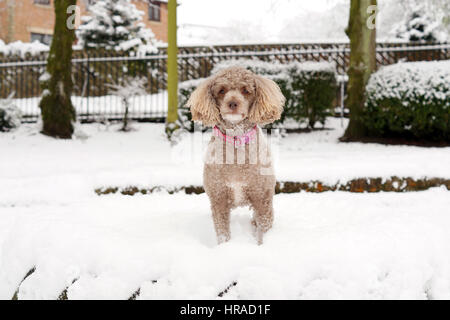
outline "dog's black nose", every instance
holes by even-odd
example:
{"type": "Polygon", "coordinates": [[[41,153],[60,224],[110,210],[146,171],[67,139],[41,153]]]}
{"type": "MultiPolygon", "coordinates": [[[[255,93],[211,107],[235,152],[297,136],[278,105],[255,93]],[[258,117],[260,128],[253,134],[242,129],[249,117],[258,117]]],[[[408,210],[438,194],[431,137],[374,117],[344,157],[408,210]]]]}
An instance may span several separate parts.
{"type": "Polygon", "coordinates": [[[238,106],[239,105],[235,102],[233,101],[228,104],[228,105],[231,110],[235,110],[238,106]]]}

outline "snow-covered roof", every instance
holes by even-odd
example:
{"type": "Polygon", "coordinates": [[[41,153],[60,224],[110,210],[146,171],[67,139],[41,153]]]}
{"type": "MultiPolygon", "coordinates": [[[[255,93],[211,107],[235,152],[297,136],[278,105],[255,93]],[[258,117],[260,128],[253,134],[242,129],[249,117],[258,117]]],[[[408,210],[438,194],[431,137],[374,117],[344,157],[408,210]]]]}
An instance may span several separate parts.
{"type": "Polygon", "coordinates": [[[28,54],[32,55],[32,56],[49,50],[49,46],[36,41],[29,43],[25,43],[21,41],[17,41],[6,44],[0,38],[0,53],[6,56],[13,55],[24,57],[28,54]]]}

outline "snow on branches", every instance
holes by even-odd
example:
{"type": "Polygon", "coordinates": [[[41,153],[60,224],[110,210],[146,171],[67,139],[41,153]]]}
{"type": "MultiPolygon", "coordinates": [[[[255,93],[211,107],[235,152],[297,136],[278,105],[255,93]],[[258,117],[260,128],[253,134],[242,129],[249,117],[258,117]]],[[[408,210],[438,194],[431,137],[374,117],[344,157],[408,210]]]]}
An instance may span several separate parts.
{"type": "Polygon", "coordinates": [[[445,6],[429,0],[425,1],[410,0],[403,3],[404,15],[403,19],[393,27],[393,32],[397,38],[408,41],[423,42],[433,42],[440,41],[445,42],[448,38],[448,31],[445,25],[445,21],[448,17],[448,12],[446,12],[445,6]]]}

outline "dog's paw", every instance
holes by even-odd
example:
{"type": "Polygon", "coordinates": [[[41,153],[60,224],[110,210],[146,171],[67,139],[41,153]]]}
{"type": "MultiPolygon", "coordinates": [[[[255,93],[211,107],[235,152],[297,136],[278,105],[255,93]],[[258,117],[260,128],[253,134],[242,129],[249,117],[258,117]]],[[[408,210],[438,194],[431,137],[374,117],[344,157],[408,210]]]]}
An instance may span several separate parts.
{"type": "Polygon", "coordinates": [[[263,236],[265,232],[260,228],[257,225],[256,221],[253,218],[251,221],[252,229],[252,233],[258,244],[259,245],[261,245],[263,242],[263,236]]]}
{"type": "Polygon", "coordinates": [[[217,236],[217,241],[219,245],[221,244],[229,241],[231,237],[230,234],[221,234],[217,236]]]}
{"type": "Polygon", "coordinates": [[[258,245],[262,245],[263,244],[263,240],[264,232],[259,228],[257,228],[256,231],[256,235],[255,237],[258,245]]]}

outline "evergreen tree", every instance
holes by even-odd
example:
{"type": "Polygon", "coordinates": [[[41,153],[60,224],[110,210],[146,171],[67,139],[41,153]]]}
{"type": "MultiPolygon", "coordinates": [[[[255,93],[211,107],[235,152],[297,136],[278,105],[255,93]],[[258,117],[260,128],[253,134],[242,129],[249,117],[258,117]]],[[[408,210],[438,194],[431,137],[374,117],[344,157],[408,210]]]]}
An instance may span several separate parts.
{"type": "Polygon", "coordinates": [[[138,51],[143,54],[155,52],[156,51],[154,34],[150,29],[146,28],[142,21],[143,12],[139,10],[128,0],[100,0],[89,7],[90,16],[82,16],[82,23],[77,30],[76,34],[80,45],[87,49],[92,48],[101,48],[121,50],[127,51],[133,49],[138,51]]]}

